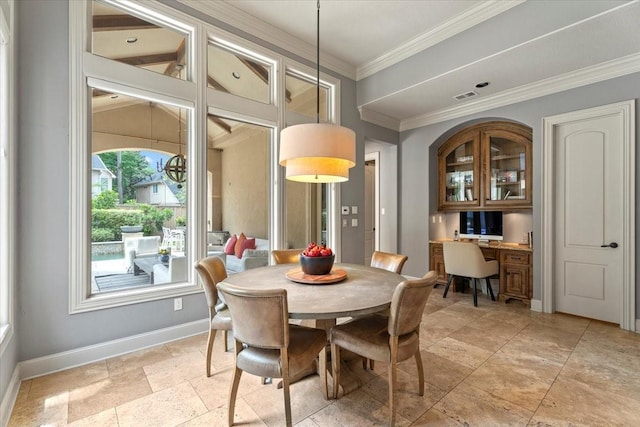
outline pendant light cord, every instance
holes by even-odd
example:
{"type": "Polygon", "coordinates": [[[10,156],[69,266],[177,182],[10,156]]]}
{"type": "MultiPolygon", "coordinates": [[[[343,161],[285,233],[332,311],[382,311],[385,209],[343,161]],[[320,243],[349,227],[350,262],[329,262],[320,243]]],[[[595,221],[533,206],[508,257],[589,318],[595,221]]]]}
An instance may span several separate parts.
{"type": "Polygon", "coordinates": [[[320,1],[318,0],[317,3],[317,52],[316,50],[317,58],[317,76],[316,99],[316,107],[317,123],[320,123],[320,1]]]}

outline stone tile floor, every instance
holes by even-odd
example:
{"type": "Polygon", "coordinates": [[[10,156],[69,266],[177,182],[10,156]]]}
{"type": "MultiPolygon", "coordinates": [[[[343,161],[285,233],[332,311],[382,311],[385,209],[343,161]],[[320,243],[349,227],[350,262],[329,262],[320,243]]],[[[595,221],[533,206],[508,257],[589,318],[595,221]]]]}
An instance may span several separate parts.
{"type": "MultiPolygon", "coordinates": [[[[397,426],[474,426],[635,426],[640,425],[640,335],[620,330],[616,325],[560,314],[549,315],[533,312],[519,302],[501,303],[479,298],[479,307],[473,307],[470,294],[453,293],[443,300],[440,286],[434,290],[426,307],[421,328],[421,344],[426,384],[424,396],[417,396],[417,371],[413,359],[400,364],[397,395],[397,426]]],[[[219,339],[213,348],[213,377],[205,377],[205,355],[206,333],[197,336],[22,382],[9,426],[219,426],[226,425],[227,397],[233,363],[233,352],[224,353],[219,339]]],[[[364,383],[362,387],[335,400],[326,401],[322,396],[318,376],[312,376],[291,386],[293,423],[303,427],[384,425],[388,418],[386,365],[377,362],[374,371],[359,370],[357,374],[364,383]]],[[[267,425],[284,426],[283,394],[275,385],[262,385],[259,378],[246,374],[242,376],[234,423],[247,426],[267,425]]],[[[354,361],[354,371],[362,365],[354,361]]]]}

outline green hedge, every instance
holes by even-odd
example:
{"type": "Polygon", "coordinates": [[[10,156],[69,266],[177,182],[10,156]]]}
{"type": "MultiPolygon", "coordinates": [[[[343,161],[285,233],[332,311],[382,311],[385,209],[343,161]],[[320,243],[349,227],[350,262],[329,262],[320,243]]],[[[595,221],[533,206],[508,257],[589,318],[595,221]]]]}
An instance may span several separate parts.
{"type": "Polygon", "coordinates": [[[122,236],[120,228],[122,226],[135,225],[141,225],[143,222],[143,214],[141,210],[105,209],[92,209],[92,241],[99,241],[97,240],[93,240],[93,230],[102,229],[110,230],[113,236],[113,240],[121,240],[122,236]]]}
{"type": "Polygon", "coordinates": [[[121,226],[143,225],[143,235],[149,236],[161,231],[165,222],[172,218],[173,214],[172,210],[167,208],[161,209],[151,205],[145,204],[135,204],[136,209],[92,209],[92,242],[97,242],[106,241],[101,239],[105,238],[105,230],[111,233],[111,240],[122,240],[121,226]]]}
{"type": "Polygon", "coordinates": [[[113,230],[109,229],[101,228],[92,229],[91,236],[91,242],[109,242],[115,240],[113,230]]]}

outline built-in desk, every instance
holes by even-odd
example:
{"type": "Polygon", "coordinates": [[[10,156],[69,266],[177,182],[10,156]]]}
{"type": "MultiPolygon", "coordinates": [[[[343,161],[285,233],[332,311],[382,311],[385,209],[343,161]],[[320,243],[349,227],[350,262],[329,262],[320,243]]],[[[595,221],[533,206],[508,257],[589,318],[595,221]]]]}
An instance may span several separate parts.
{"type": "MultiPolygon", "coordinates": [[[[533,283],[532,274],[533,250],[527,246],[513,243],[492,242],[487,246],[480,246],[485,259],[495,259],[499,261],[500,269],[500,281],[499,300],[505,302],[510,299],[518,299],[529,305],[531,300],[533,283]]],[[[447,278],[445,270],[442,240],[430,241],[430,269],[438,272],[437,284],[447,284],[447,278]]],[[[455,292],[455,280],[452,284],[451,290],[455,292]]]]}

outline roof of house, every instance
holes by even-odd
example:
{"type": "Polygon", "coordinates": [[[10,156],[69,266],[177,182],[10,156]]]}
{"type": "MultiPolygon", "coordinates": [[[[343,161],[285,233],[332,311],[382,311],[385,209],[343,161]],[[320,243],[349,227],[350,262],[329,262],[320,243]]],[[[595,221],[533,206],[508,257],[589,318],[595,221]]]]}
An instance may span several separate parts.
{"type": "Polygon", "coordinates": [[[176,182],[166,178],[164,172],[156,172],[143,180],[133,185],[133,187],[144,187],[155,184],[163,184],[167,186],[172,192],[175,196],[179,191],[179,190],[176,182]]]}
{"type": "Polygon", "coordinates": [[[105,171],[112,175],[111,176],[115,178],[115,174],[108,169],[100,157],[96,154],[92,155],[92,170],[96,170],[105,171]]]}

